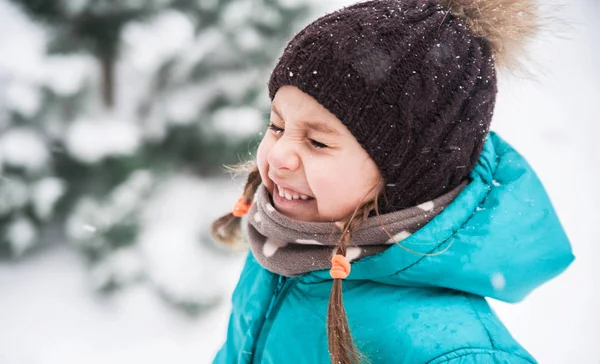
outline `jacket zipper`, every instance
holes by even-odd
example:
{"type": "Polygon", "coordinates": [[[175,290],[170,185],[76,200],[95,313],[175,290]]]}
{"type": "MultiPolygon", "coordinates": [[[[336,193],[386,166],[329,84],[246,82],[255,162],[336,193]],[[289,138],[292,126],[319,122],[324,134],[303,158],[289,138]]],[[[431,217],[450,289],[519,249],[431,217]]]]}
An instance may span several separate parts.
{"type": "Polygon", "coordinates": [[[283,276],[279,276],[277,286],[274,292],[271,300],[267,309],[265,318],[269,317],[275,303],[287,279],[287,277],[283,276]]]}
{"type": "Polygon", "coordinates": [[[257,338],[253,356],[252,363],[261,363],[263,355],[265,343],[274,319],[285,297],[288,293],[290,289],[297,281],[297,279],[280,276],[278,282],[278,283],[266,313],[265,320],[257,338]]]}

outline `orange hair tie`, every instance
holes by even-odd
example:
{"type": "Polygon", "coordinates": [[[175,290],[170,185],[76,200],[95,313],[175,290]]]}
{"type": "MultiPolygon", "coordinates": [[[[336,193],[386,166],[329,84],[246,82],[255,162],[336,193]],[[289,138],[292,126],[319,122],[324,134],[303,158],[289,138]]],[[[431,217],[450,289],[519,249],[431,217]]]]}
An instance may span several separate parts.
{"type": "Polygon", "coordinates": [[[332,267],[330,271],[330,275],[335,279],[345,279],[350,273],[351,268],[350,267],[350,263],[346,257],[337,253],[331,260],[332,264],[332,267]]]}
{"type": "Polygon", "coordinates": [[[252,204],[252,202],[248,203],[246,203],[246,198],[243,196],[241,196],[236,203],[232,211],[232,214],[237,217],[241,217],[247,214],[252,204]]]}

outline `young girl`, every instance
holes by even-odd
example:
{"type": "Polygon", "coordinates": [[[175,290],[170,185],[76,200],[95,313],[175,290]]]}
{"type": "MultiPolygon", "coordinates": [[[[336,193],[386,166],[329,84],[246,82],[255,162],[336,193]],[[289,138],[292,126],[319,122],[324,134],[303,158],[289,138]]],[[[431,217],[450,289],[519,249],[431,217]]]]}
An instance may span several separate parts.
{"type": "Polygon", "coordinates": [[[496,66],[514,66],[513,57],[537,26],[536,10],[526,0],[380,0],[355,4],[319,18],[294,36],[276,65],[269,81],[271,123],[257,151],[256,163],[251,162],[246,189],[231,212],[213,223],[214,238],[231,245],[242,240],[242,219],[247,215],[245,226],[251,250],[232,299],[233,306],[227,340],[215,358],[215,363],[534,363],[535,359],[513,339],[483,297],[517,303],[532,290],[560,273],[574,260],[570,245],[539,179],[524,158],[494,132],[489,132],[497,89],[496,66]]]}

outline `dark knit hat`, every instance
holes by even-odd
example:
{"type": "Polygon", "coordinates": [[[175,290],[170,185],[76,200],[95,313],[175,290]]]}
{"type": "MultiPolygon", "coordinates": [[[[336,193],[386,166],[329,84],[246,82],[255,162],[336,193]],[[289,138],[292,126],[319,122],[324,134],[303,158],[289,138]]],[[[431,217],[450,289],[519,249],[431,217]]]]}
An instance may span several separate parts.
{"type": "Polygon", "coordinates": [[[273,70],[268,84],[271,101],[282,85],[293,85],[313,97],[344,123],[378,166],[386,182],[384,198],[380,200],[380,213],[387,213],[431,200],[453,189],[468,177],[480,154],[491,123],[497,89],[493,47],[488,40],[475,34],[471,29],[472,23],[434,0],[381,0],[359,3],[320,17],[293,37],[273,70]]]}

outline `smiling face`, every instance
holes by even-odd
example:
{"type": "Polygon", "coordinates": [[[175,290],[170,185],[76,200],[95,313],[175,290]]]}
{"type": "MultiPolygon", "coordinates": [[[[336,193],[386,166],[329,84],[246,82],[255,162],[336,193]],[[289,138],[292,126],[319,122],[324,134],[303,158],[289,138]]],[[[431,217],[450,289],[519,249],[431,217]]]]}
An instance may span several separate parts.
{"type": "Polygon", "coordinates": [[[381,175],[375,163],[342,122],[312,97],[293,86],[283,86],[277,92],[271,105],[270,125],[258,148],[257,159],[260,175],[273,200],[275,209],[288,217],[303,221],[324,222],[338,221],[354,212],[359,205],[374,198],[382,186],[379,182],[381,175]]]}

